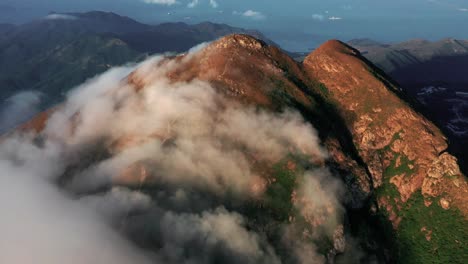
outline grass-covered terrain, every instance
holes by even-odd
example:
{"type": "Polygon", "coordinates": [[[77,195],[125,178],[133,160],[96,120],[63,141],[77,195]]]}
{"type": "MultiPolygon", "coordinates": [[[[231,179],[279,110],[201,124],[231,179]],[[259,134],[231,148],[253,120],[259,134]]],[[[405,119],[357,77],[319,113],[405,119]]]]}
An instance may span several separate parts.
{"type": "MultiPolygon", "coordinates": [[[[401,210],[397,211],[397,215],[401,217],[401,221],[396,231],[388,219],[389,215],[384,209],[380,211],[379,224],[383,234],[391,249],[391,254],[390,259],[395,263],[409,264],[444,263],[465,263],[468,258],[468,228],[461,213],[456,209],[452,209],[444,210],[435,199],[429,207],[424,204],[424,198],[418,190],[403,206],[401,210]]],[[[396,192],[396,189],[390,188],[383,192],[387,195],[396,192]]]]}
{"type": "Polygon", "coordinates": [[[295,163],[300,159],[290,155],[271,167],[271,173],[268,177],[270,182],[267,187],[266,191],[260,199],[256,201],[251,201],[247,207],[247,215],[251,218],[257,221],[267,218],[275,222],[280,225],[288,221],[290,216],[294,215],[294,207],[291,198],[293,192],[297,187],[301,177],[303,177],[304,167],[297,163],[295,163]],[[292,163],[293,161],[296,166],[288,168],[288,163],[292,163]]]}
{"type": "MultiPolygon", "coordinates": [[[[398,175],[403,175],[408,178],[415,170],[414,162],[409,160],[405,155],[394,153],[394,157],[384,172],[384,183],[376,192],[377,199],[380,197],[384,197],[397,217],[401,219],[396,229],[392,225],[389,220],[390,214],[385,208],[381,208],[380,213],[382,232],[388,236],[392,247],[393,254],[392,259],[398,263],[408,263],[412,264],[425,263],[465,263],[468,259],[468,228],[461,213],[456,209],[452,209],[444,210],[438,203],[439,199],[432,199],[430,205],[426,206],[424,202],[425,199],[419,190],[414,193],[406,203],[402,203],[399,199],[400,195],[395,185],[389,181],[391,178],[398,175]]],[[[397,132],[394,137],[392,142],[400,137],[397,132]]],[[[388,147],[383,151],[391,151],[388,147]]]]}
{"type": "Polygon", "coordinates": [[[291,201],[291,197],[292,193],[296,187],[297,183],[297,178],[301,176],[299,169],[291,170],[288,169],[284,161],[273,166],[273,173],[272,177],[275,181],[269,185],[266,191],[265,196],[265,207],[268,208],[269,212],[274,219],[278,221],[287,221],[289,217],[293,212],[293,205],[291,201]]]}
{"type": "Polygon", "coordinates": [[[268,178],[271,180],[263,196],[258,200],[250,201],[242,211],[249,220],[249,225],[252,229],[263,232],[274,247],[279,256],[287,263],[295,262],[287,258],[290,257],[291,245],[284,245],[284,236],[287,228],[290,235],[296,238],[298,243],[310,243],[317,247],[318,252],[325,255],[333,248],[333,240],[312,227],[301,214],[300,210],[292,201],[293,192],[298,190],[306,177],[311,177],[304,172],[317,167],[310,162],[310,158],[306,156],[291,154],[272,166],[268,178]],[[308,238],[304,236],[305,229],[310,234],[318,232],[320,235],[308,238]]]}
{"type": "Polygon", "coordinates": [[[412,263],[416,264],[421,263],[465,263],[468,259],[468,227],[459,211],[455,209],[444,210],[435,199],[429,207],[424,205],[424,198],[420,192],[416,192],[405,205],[403,209],[400,213],[402,220],[397,232],[398,244],[398,252],[400,263],[412,263]]]}

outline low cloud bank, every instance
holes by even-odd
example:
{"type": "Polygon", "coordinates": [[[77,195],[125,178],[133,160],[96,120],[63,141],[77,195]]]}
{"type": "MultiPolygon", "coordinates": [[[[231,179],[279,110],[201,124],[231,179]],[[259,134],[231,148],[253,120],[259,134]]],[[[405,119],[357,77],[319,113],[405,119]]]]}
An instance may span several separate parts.
{"type": "Polygon", "coordinates": [[[55,13],[54,14],[50,14],[45,17],[45,19],[52,20],[73,20],[77,19],[77,17],[72,15],[65,14],[61,14],[55,13]]]}
{"type": "MultiPolygon", "coordinates": [[[[325,263],[326,258],[314,241],[322,236],[336,243],[334,251],[344,251],[341,198],[342,186],[326,169],[316,164],[327,158],[313,127],[304,121],[300,114],[291,110],[275,113],[239,104],[223,96],[205,82],[174,83],[164,77],[166,72],[178,64],[161,64],[162,57],[155,57],[139,65],[136,76],[143,78],[151,75],[151,81],[138,91],[125,77],[136,68],[115,68],[83,84],[70,93],[66,101],[50,118],[45,129],[39,135],[31,134],[12,135],[0,142],[0,207],[5,214],[0,219],[0,226],[4,231],[0,237],[1,263],[162,263],[281,263],[286,260],[293,263],[325,263]],[[300,156],[316,168],[297,172],[291,182],[297,186],[282,202],[291,204],[299,214],[282,223],[271,216],[252,216],[250,208],[275,199],[276,193],[267,190],[280,179],[272,178],[272,164],[279,164],[293,154],[300,156]],[[269,220],[275,229],[269,229],[269,220]],[[273,232],[278,239],[272,239],[273,232]]],[[[297,164],[290,161],[284,168],[293,171],[297,164]]]]}
{"type": "Polygon", "coordinates": [[[39,112],[43,95],[41,93],[34,91],[22,91],[6,99],[1,108],[0,109],[0,133],[7,131],[31,118],[39,112]]]}

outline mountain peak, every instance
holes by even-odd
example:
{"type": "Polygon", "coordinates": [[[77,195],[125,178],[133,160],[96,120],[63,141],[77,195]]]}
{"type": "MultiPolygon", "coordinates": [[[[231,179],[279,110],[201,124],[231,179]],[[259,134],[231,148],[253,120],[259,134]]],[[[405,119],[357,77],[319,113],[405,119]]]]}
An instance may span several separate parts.
{"type": "Polygon", "coordinates": [[[215,42],[215,46],[220,47],[228,48],[229,47],[241,47],[254,50],[259,50],[266,47],[267,45],[264,41],[260,40],[249,35],[243,34],[232,34],[221,38],[217,41],[215,42]]]}
{"type": "Polygon", "coordinates": [[[308,55],[320,53],[340,53],[357,55],[360,54],[358,50],[355,49],[343,42],[339,40],[333,39],[334,40],[329,40],[320,46],[308,55]]]}
{"type": "Polygon", "coordinates": [[[374,188],[379,189],[392,188],[398,192],[398,196],[386,195],[381,196],[379,202],[381,206],[387,206],[387,211],[394,216],[391,220],[395,228],[399,226],[401,219],[400,207],[413,197],[421,194],[428,199],[436,199],[446,192],[455,206],[467,217],[468,213],[464,198],[458,194],[466,191],[466,185],[460,187],[459,191],[447,191],[453,186],[449,177],[442,179],[439,175],[437,180],[430,176],[430,171],[439,171],[439,161],[445,164],[441,167],[455,167],[449,174],[455,179],[463,181],[463,176],[459,171],[456,159],[447,153],[447,145],[446,138],[439,129],[400,98],[397,87],[389,81],[385,75],[361,56],[358,51],[338,41],[333,40],[326,43],[309,55],[304,62],[304,66],[310,77],[322,83],[327,90],[330,102],[336,104],[338,111],[349,129],[355,143],[358,147],[358,151],[372,176],[374,188]],[[403,166],[408,169],[398,171],[403,166]]]}
{"type": "MultiPolygon", "coordinates": [[[[265,106],[269,106],[273,105],[271,98],[268,95],[275,89],[275,85],[274,81],[281,81],[287,83],[286,87],[293,89],[293,84],[289,85],[288,79],[284,75],[285,69],[300,74],[301,71],[296,63],[290,58],[274,46],[270,46],[263,41],[251,36],[242,34],[232,34],[221,38],[209,44],[200,50],[181,56],[175,57],[179,62],[176,67],[171,68],[166,74],[173,82],[184,81],[191,81],[195,79],[207,81],[224,93],[242,100],[265,106]]],[[[131,83],[135,84],[137,89],[153,81],[145,72],[137,69],[129,78],[131,83]]],[[[166,63],[171,64],[169,59],[158,63],[162,64],[166,63]]]]}

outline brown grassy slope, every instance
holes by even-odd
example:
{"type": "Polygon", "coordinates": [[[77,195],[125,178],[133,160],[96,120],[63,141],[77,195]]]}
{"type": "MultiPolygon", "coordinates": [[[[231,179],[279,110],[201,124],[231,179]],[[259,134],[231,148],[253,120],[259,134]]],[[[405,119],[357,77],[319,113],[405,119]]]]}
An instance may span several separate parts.
{"type": "MultiPolygon", "coordinates": [[[[310,79],[299,64],[279,49],[247,35],[231,35],[220,39],[197,53],[176,57],[159,62],[157,66],[165,66],[171,68],[167,75],[173,82],[190,81],[197,79],[209,82],[222,93],[243,103],[264,107],[274,110],[280,110],[286,107],[298,109],[318,129],[322,139],[329,151],[333,162],[338,168],[356,175],[359,192],[370,194],[371,188],[371,183],[368,175],[356,154],[349,135],[340,118],[325,102],[322,97],[318,82],[310,79]],[[178,62],[174,67],[174,61],[178,62]]],[[[138,89],[153,81],[158,75],[152,76],[138,70],[129,76],[129,81],[138,89]]]]}
{"type": "MultiPolygon", "coordinates": [[[[232,99],[242,103],[272,110],[280,111],[287,107],[297,109],[303,113],[305,117],[315,125],[329,150],[332,162],[343,171],[350,172],[357,177],[357,192],[365,196],[370,193],[371,183],[363,165],[356,161],[352,154],[354,150],[349,136],[334,112],[329,112],[324,105],[319,94],[314,91],[319,89],[310,89],[318,84],[309,79],[303,71],[300,65],[279,49],[247,35],[231,35],[220,39],[194,54],[188,54],[171,57],[155,62],[147,68],[141,67],[128,76],[127,81],[138,91],[162,77],[157,67],[165,67],[170,70],[163,73],[173,82],[187,82],[195,80],[207,81],[221,93],[232,99]]],[[[38,132],[42,131],[53,109],[38,115],[23,127],[38,132]]],[[[131,139],[122,139],[122,141],[131,141],[131,139]]],[[[120,145],[116,143],[109,146],[120,145]]]]}

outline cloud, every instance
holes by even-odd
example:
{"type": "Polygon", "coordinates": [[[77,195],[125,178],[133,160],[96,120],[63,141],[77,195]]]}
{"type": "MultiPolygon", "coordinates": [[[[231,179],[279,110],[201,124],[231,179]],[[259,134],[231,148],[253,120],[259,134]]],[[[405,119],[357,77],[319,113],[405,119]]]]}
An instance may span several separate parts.
{"type": "Polygon", "coordinates": [[[332,16],[327,19],[331,20],[341,20],[344,18],[340,17],[332,16]]]}
{"type": "Polygon", "coordinates": [[[50,14],[43,18],[50,20],[73,20],[78,18],[76,17],[71,15],[65,14],[60,14],[54,13],[56,14],[50,14]]]}
{"type": "MultiPolygon", "coordinates": [[[[187,4],[188,9],[189,8],[193,8],[199,5],[200,4],[200,0],[193,0],[187,4]]],[[[213,8],[217,8],[219,5],[217,1],[215,0],[209,0],[209,5],[213,8]]]]}
{"type": "Polygon", "coordinates": [[[166,246],[162,248],[159,254],[164,255],[172,263],[182,263],[187,261],[186,256],[191,256],[190,263],[216,263],[221,261],[225,263],[268,263],[277,264],[281,263],[274,251],[259,235],[246,229],[246,221],[243,216],[237,213],[228,212],[224,207],[219,207],[211,211],[206,211],[199,215],[186,213],[178,214],[172,212],[168,212],[163,215],[159,222],[159,226],[162,237],[166,238],[166,246]]]}
{"type": "Polygon", "coordinates": [[[210,43],[211,42],[205,42],[201,43],[195,46],[188,50],[190,51],[186,52],[189,54],[194,54],[202,50],[207,47],[210,43]]]}
{"type": "Polygon", "coordinates": [[[178,3],[177,0],[141,0],[144,2],[148,4],[155,4],[162,5],[166,5],[170,6],[178,3]]]}
{"type": "Polygon", "coordinates": [[[69,263],[76,264],[95,263],[218,263],[280,263],[287,256],[304,263],[313,258],[322,264],[326,258],[304,234],[295,221],[280,223],[266,212],[261,220],[274,225],[273,230],[250,213],[261,209],[248,207],[266,202],[267,188],[276,180],[271,178],[271,167],[294,154],[304,157],[304,167],[316,168],[297,172],[293,197],[287,196],[283,202],[290,200],[299,219],[304,219],[311,235],[335,241],[338,252],[343,239],[341,185],[326,168],[319,166],[327,157],[314,128],[295,110],[275,112],[241,104],[227,97],[210,84],[199,80],[175,83],[166,77],[172,71],[182,69],[206,47],[200,46],[176,61],[157,55],[136,66],[115,68],[79,86],[67,95],[67,100],[52,114],[41,134],[15,134],[0,142],[0,206],[10,213],[0,219],[0,228],[5,231],[0,238],[0,248],[7,250],[0,258],[6,263],[69,263]],[[135,81],[143,86],[136,90],[135,81]]]}
{"type": "Polygon", "coordinates": [[[190,2],[187,4],[188,9],[189,8],[193,8],[195,7],[199,4],[199,0],[194,0],[190,2]]]}
{"type": "Polygon", "coordinates": [[[344,210],[338,198],[344,192],[342,184],[338,180],[334,179],[328,171],[321,169],[313,171],[307,171],[302,183],[301,182],[300,187],[295,194],[294,200],[294,204],[306,221],[313,226],[317,227],[311,235],[313,237],[320,237],[324,232],[327,237],[332,237],[337,230],[337,226],[341,226],[344,210]],[[325,195],[328,193],[333,193],[333,196],[325,195]]]}
{"type": "Polygon", "coordinates": [[[462,12],[468,12],[468,8],[459,8],[458,10],[462,12]]]}
{"type": "Polygon", "coordinates": [[[112,220],[126,215],[132,213],[144,211],[148,210],[151,206],[152,201],[150,197],[140,191],[136,191],[123,187],[112,187],[107,193],[92,195],[82,197],[80,201],[87,206],[88,206],[112,220]]]}
{"type": "Polygon", "coordinates": [[[2,249],[1,262],[22,264],[35,263],[49,263],[53,264],[68,263],[75,264],[96,263],[139,263],[151,263],[144,253],[122,237],[101,221],[100,217],[93,211],[67,196],[49,181],[51,176],[62,172],[63,168],[58,162],[61,160],[57,146],[48,145],[46,151],[34,146],[31,138],[13,138],[1,143],[0,149],[1,153],[0,166],[0,209],[10,213],[1,215],[0,222],[2,233],[0,240],[0,245],[2,249]],[[9,154],[17,155],[18,163],[5,156],[9,154]]]}
{"type": "Polygon", "coordinates": [[[209,3],[210,4],[212,8],[217,8],[218,6],[218,4],[216,0],[210,0],[209,3]]]}
{"type": "Polygon", "coordinates": [[[324,15],[318,14],[313,14],[312,17],[313,20],[319,21],[323,21],[325,19],[324,15]]]}
{"type": "Polygon", "coordinates": [[[0,132],[4,132],[26,121],[31,118],[38,113],[40,108],[41,100],[43,96],[40,92],[34,91],[22,91],[6,99],[4,103],[0,109],[0,132]]]}
{"type": "Polygon", "coordinates": [[[248,11],[242,12],[233,11],[234,16],[235,15],[238,15],[246,17],[257,20],[262,20],[266,18],[267,17],[260,12],[251,10],[246,10],[248,11]]]}

